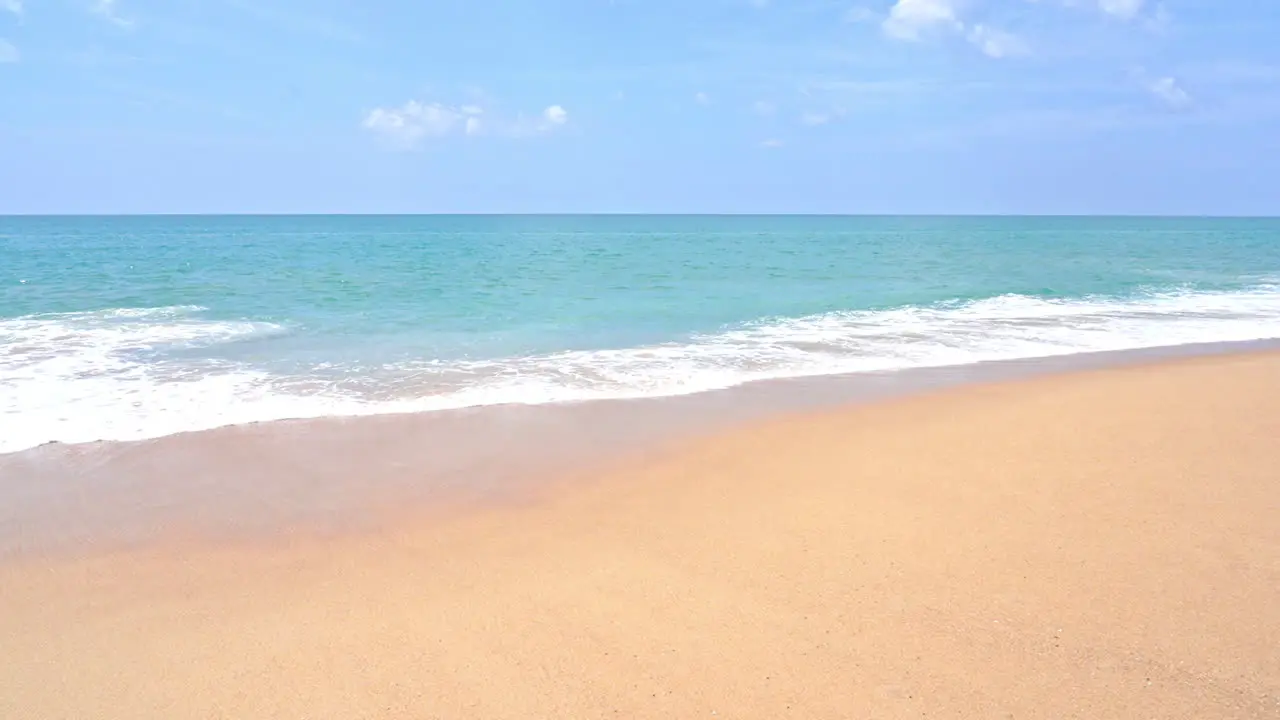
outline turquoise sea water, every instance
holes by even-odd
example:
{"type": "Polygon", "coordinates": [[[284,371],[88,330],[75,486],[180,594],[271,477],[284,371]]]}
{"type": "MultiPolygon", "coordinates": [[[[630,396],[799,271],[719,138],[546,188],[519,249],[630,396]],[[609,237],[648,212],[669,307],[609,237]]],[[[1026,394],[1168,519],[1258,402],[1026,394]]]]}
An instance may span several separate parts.
{"type": "Polygon", "coordinates": [[[0,217],[0,452],[57,440],[133,439],[254,420],[688,393],[766,378],[894,369],[1191,343],[1280,337],[1280,219],[697,217],[404,217],[0,217]]]}

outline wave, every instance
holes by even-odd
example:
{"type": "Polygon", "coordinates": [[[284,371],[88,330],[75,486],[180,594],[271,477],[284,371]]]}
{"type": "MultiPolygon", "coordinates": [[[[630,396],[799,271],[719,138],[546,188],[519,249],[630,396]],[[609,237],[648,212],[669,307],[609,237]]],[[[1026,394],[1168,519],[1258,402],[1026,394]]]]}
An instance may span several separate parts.
{"type": "Polygon", "coordinates": [[[91,312],[51,313],[0,320],[0,452],[11,452],[51,441],[78,442],[139,439],[262,419],[261,415],[281,417],[323,415],[329,401],[278,394],[272,375],[225,362],[179,363],[163,361],[164,353],[212,347],[287,332],[282,326],[264,322],[210,320],[198,316],[206,309],[195,305],[152,308],[120,308],[91,312]]]}
{"type": "Polygon", "coordinates": [[[1232,292],[1152,291],[1126,297],[1045,298],[1011,294],[973,301],[764,319],[666,343],[625,348],[570,351],[530,356],[450,361],[428,359],[362,368],[326,365],[287,375],[224,359],[172,360],[173,350],[209,348],[287,334],[290,329],[274,323],[206,319],[200,307],[145,308],[30,316],[0,321],[0,453],[51,441],[131,440],[233,424],[289,418],[427,411],[482,405],[678,395],[730,387],[757,380],[893,370],[1212,342],[1245,341],[1280,337],[1280,284],[1264,283],[1232,292]]]}
{"type": "Polygon", "coordinates": [[[920,368],[1198,343],[1242,341],[1280,337],[1280,286],[1267,284],[1232,293],[1154,292],[1131,298],[1094,297],[1071,299],[1049,299],[1009,294],[982,300],[876,310],[835,312],[798,318],[770,318],[677,342],[631,348],[566,352],[528,357],[462,362],[408,364],[402,368],[410,383],[443,391],[417,401],[419,410],[513,402],[542,402],[677,395],[725,388],[758,380],[920,368]]]}

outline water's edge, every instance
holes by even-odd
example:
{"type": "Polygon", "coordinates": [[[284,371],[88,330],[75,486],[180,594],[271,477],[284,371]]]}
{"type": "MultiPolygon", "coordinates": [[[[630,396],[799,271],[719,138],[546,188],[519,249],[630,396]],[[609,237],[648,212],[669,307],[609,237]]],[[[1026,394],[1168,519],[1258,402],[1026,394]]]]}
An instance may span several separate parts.
{"type": "Polygon", "coordinates": [[[679,441],[778,416],[878,401],[968,384],[996,382],[1202,356],[1280,350],[1280,339],[1189,345],[883,372],[758,381],[731,388],[673,397],[594,400],[559,404],[490,406],[408,414],[273,421],[178,434],[150,440],[48,445],[0,456],[0,558],[98,544],[140,542],[176,528],[203,535],[272,533],[285,528],[342,528],[374,522],[388,509],[404,510],[448,497],[501,502],[538,486],[540,480],[562,477],[609,461],[652,452],[679,441]]]}

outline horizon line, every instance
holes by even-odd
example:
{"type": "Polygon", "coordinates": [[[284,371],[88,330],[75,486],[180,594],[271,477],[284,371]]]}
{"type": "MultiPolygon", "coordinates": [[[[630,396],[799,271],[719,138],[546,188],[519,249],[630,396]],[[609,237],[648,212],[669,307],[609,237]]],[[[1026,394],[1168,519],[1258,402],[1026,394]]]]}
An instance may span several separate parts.
{"type": "Polygon", "coordinates": [[[270,217],[555,217],[720,217],[767,218],[790,217],[843,218],[1101,218],[1128,219],[1280,219],[1280,215],[1242,214],[1097,213],[850,213],[828,212],[625,212],[599,211],[595,212],[159,212],[137,213],[0,213],[0,218],[93,218],[270,217]]]}

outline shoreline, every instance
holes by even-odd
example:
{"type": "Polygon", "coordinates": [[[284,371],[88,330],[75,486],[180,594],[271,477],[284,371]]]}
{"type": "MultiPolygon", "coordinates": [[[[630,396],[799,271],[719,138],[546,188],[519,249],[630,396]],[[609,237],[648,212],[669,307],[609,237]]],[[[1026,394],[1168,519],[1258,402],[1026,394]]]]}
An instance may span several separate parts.
{"type": "Polygon", "coordinates": [[[565,477],[578,476],[663,452],[672,447],[780,417],[874,404],[953,388],[1196,358],[1267,352],[1280,349],[1280,339],[1233,343],[1212,343],[880,372],[766,380],[686,395],[526,405],[485,406],[419,413],[271,421],[170,435],[149,440],[73,444],[51,443],[0,457],[0,559],[52,552],[73,552],[84,545],[131,546],[178,532],[219,539],[270,536],[302,530],[322,533],[378,526],[389,511],[516,502],[565,477]]]}
{"type": "Polygon", "coordinates": [[[1280,435],[1280,352],[1203,356],[951,387],[880,402],[772,415],[564,479],[525,503],[485,504],[429,519],[411,506],[375,530],[242,541],[167,539],[141,546],[0,563],[0,676],[0,715],[57,719],[113,712],[122,717],[739,717],[1145,717],[1270,718],[1280,711],[1280,525],[1280,488],[1274,442],[1280,435]]]}
{"type": "MultiPolygon", "coordinates": [[[[923,379],[919,386],[926,389],[975,382],[988,382],[1034,375],[1077,371],[1083,369],[1114,367],[1157,360],[1261,351],[1280,348],[1280,337],[1236,341],[1188,343],[1116,350],[1074,352],[1063,354],[882,370],[857,371],[810,375],[771,377],[746,381],[725,387],[717,387],[681,393],[628,397],[607,397],[539,402],[509,402],[420,410],[291,417],[233,423],[195,430],[182,430],[155,436],[121,440],[105,439],[72,442],[49,440],[33,446],[0,453],[0,462],[12,457],[50,449],[145,444],[176,437],[193,436],[239,429],[301,423],[357,422],[373,419],[465,414],[516,408],[553,408],[603,404],[627,404],[671,401],[737,392],[775,385],[801,386],[822,383],[847,383],[861,379],[906,378],[908,383],[918,377],[923,379]],[[934,374],[939,379],[927,379],[934,374]]],[[[863,399],[855,394],[846,399],[825,402],[846,403],[863,399]]],[[[881,397],[873,386],[872,393],[876,398],[881,397]]]]}

